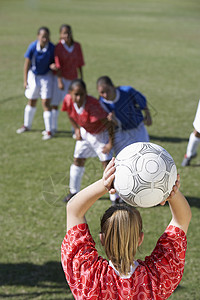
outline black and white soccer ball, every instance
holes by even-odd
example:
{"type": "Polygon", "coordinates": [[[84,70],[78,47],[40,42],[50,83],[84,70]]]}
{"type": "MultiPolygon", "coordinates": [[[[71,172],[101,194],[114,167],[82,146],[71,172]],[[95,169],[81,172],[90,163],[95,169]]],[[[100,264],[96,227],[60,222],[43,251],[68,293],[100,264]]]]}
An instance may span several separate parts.
{"type": "Polygon", "coordinates": [[[173,159],[169,153],[162,147],[156,144],[144,142],[138,142],[130,145],[124,148],[117,156],[115,160],[116,171],[115,174],[114,186],[118,194],[124,201],[133,206],[146,207],[151,207],[157,205],[168,197],[177,178],[177,170],[173,159]]]}

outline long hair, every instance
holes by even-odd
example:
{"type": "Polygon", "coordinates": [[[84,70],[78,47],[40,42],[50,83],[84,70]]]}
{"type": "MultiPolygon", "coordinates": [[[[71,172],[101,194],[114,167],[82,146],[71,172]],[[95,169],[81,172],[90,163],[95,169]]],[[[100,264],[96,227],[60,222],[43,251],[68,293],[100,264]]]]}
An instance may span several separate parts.
{"type": "Polygon", "coordinates": [[[109,208],[104,214],[101,220],[101,231],[104,235],[104,245],[106,254],[109,260],[111,260],[114,266],[118,271],[120,275],[127,275],[130,270],[130,266],[134,264],[134,258],[137,250],[141,235],[142,231],[142,220],[139,211],[132,207],[130,207],[124,204],[125,205],[120,205],[109,208]]]}

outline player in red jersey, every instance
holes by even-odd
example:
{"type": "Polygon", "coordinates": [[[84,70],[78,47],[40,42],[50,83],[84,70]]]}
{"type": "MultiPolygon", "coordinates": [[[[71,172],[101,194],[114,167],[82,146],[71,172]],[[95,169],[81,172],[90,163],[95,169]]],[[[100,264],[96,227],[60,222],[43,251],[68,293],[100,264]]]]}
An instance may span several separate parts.
{"type": "Polygon", "coordinates": [[[55,62],[57,70],[57,76],[54,76],[54,86],[52,99],[51,103],[52,111],[52,130],[55,132],[57,129],[57,124],[58,116],[59,112],[58,107],[60,103],[68,92],[69,84],[70,86],[71,81],[77,78],[83,78],[83,73],[82,68],[85,64],[81,47],[80,43],[76,42],[73,38],[71,26],[66,24],[60,26],[60,39],[59,43],[55,46],[55,62]]]}
{"type": "MultiPolygon", "coordinates": [[[[76,143],[74,154],[74,161],[70,169],[70,194],[65,199],[66,202],[75,194],[80,191],[81,181],[84,171],[85,160],[90,157],[98,156],[104,167],[105,168],[112,157],[112,152],[111,152],[113,141],[113,136],[114,126],[111,121],[107,121],[107,114],[96,99],[88,95],[87,94],[85,83],[80,79],[75,79],[71,84],[69,88],[69,92],[64,99],[62,107],[62,111],[66,111],[72,125],[75,129],[76,143]]],[[[110,197],[111,201],[115,201],[119,196],[116,194],[110,197]]]]}
{"type": "Polygon", "coordinates": [[[133,207],[126,205],[111,206],[104,214],[101,221],[101,228],[100,239],[109,261],[99,256],[95,247],[95,243],[90,233],[86,220],[85,215],[89,208],[102,196],[109,190],[111,194],[115,191],[112,186],[115,169],[114,160],[113,158],[106,168],[104,172],[103,178],[81,191],[70,200],[67,206],[67,233],[63,241],[61,249],[61,257],[63,269],[70,288],[75,298],[81,300],[88,299],[92,300],[99,299],[124,299],[163,300],[168,298],[176,288],[180,282],[184,271],[185,255],[187,244],[186,235],[191,217],[191,211],[188,202],[179,190],[180,183],[179,175],[168,200],[172,215],[172,219],[162,236],[158,240],[156,246],[151,255],[146,257],[144,261],[134,259],[138,246],[142,243],[144,235],[142,231],[142,220],[139,212],[133,207]]]}

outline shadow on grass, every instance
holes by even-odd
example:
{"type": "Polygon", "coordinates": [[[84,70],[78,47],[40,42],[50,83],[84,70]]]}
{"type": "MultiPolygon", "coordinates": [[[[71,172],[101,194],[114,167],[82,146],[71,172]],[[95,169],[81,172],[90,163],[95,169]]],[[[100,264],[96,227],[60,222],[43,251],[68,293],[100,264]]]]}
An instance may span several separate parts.
{"type": "Polygon", "coordinates": [[[188,196],[185,196],[187,200],[191,207],[195,207],[200,208],[200,198],[188,196]]]}
{"type": "Polygon", "coordinates": [[[150,135],[150,141],[155,141],[159,142],[157,141],[163,142],[176,143],[187,142],[189,138],[174,137],[158,136],[150,135]]]}
{"type": "MultiPolygon", "coordinates": [[[[0,286],[19,286],[24,288],[27,287],[34,287],[40,291],[20,293],[16,292],[17,293],[0,293],[0,299],[5,298],[11,298],[15,299],[19,296],[19,299],[26,299],[34,297],[39,297],[40,295],[63,294],[70,295],[71,293],[68,285],[65,278],[61,263],[53,261],[51,261],[42,265],[38,265],[30,263],[20,263],[16,264],[6,263],[0,263],[0,286]]],[[[72,298],[67,299],[74,299],[72,295],[72,298]]],[[[59,295],[57,299],[60,299],[59,295]]]]}

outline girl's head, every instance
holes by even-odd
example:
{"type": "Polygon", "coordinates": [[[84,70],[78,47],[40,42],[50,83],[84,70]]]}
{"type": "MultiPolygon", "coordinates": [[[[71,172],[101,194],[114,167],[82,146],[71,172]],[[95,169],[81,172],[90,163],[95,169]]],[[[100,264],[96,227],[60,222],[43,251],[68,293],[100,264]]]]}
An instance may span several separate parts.
{"type": "Polygon", "coordinates": [[[97,89],[100,96],[107,100],[114,100],[116,96],[116,92],[115,87],[113,84],[112,80],[107,76],[101,76],[97,81],[97,89]]]}
{"type": "Polygon", "coordinates": [[[48,28],[43,26],[44,27],[41,27],[38,29],[37,36],[39,42],[42,49],[49,41],[50,39],[50,32],[48,28]]]}
{"type": "Polygon", "coordinates": [[[87,92],[86,86],[85,82],[81,79],[76,79],[72,81],[69,87],[69,92],[72,98],[73,102],[75,102],[79,108],[84,104],[86,98],[87,92]]]}
{"type": "Polygon", "coordinates": [[[134,259],[138,246],[142,243],[143,239],[142,224],[142,220],[139,211],[132,207],[128,206],[124,204],[125,205],[112,206],[105,212],[101,220],[101,236],[100,236],[103,247],[104,246],[106,254],[109,260],[111,260],[114,266],[118,271],[122,275],[127,275],[130,270],[130,266],[134,264],[134,259]]]}
{"type": "Polygon", "coordinates": [[[71,26],[66,24],[64,24],[60,26],[60,31],[59,29],[60,35],[60,39],[64,40],[68,45],[69,46],[73,45],[74,42],[72,32],[71,26]]]}

